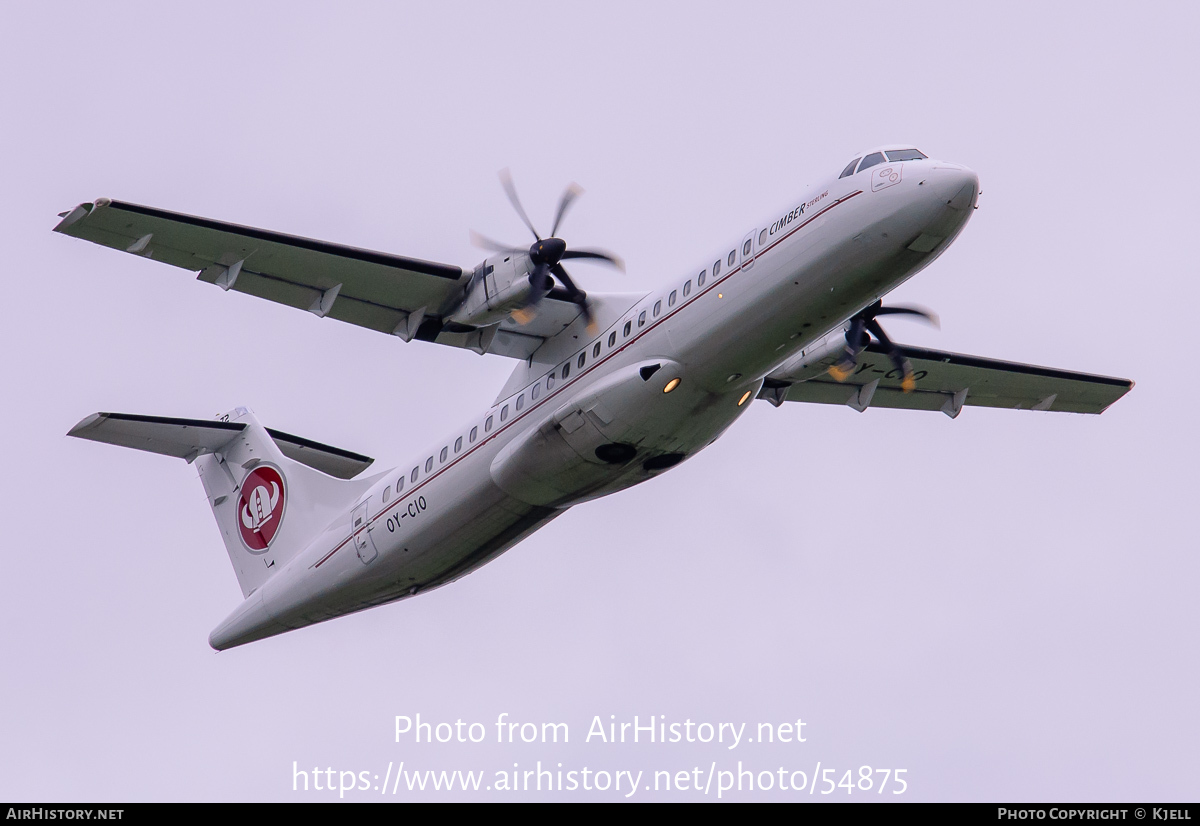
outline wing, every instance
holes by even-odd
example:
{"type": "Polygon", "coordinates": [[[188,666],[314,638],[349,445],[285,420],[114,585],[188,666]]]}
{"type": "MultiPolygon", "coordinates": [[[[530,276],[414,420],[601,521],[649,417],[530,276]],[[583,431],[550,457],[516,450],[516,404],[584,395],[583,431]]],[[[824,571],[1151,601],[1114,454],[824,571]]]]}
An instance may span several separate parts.
{"type": "MultiPolygon", "coordinates": [[[[503,330],[447,329],[440,317],[458,303],[471,281],[471,274],[459,267],[398,256],[207,219],[108,199],[99,199],[94,203],[85,203],[64,214],[55,231],[197,272],[200,280],[304,310],[410,340],[417,339],[525,359],[548,337],[539,329],[503,330]]],[[[578,315],[578,308],[570,303],[544,322],[559,321],[550,334],[562,330],[562,314],[578,315]]]]}
{"type": "MultiPolygon", "coordinates": [[[[942,411],[954,418],[964,405],[1099,414],[1131,389],[1134,381],[912,347],[899,347],[915,370],[916,390],[906,394],[900,389],[900,373],[894,369],[885,349],[873,341],[860,356],[854,374],[842,384],[823,372],[807,380],[792,384],[768,377],[759,396],[779,405],[784,401],[845,404],[861,411],[873,407],[942,411]]],[[[821,366],[832,364],[838,353],[832,353],[821,366]]]]}

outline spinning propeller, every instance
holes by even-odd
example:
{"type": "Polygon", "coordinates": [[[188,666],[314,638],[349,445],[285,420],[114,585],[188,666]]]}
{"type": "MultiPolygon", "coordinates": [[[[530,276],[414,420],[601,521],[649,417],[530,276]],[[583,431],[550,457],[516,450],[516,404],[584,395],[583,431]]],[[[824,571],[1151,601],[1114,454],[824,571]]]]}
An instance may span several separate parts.
{"type": "Polygon", "coordinates": [[[602,250],[583,249],[569,250],[565,242],[555,234],[567,209],[583,190],[575,184],[569,184],[560,199],[549,238],[542,238],[535,228],[521,205],[509,172],[506,168],[500,172],[501,183],[511,203],[523,222],[537,239],[527,250],[496,242],[472,231],[472,242],[478,247],[496,252],[527,253],[535,267],[528,277],[532,287],[528,300],[511,314],[521,325],[528,324],[536,315],[536,307],[554,286],[554,279],[559,280],[566,291],[566,298],[580,306],[590,332],[594,332],[594,318],[585,292],[576,285],[561,262],[570,259],[590,259],[607,262],[624,271],[624,265],[620,258],[602,250]]]}
{"type": "Polygon", "coordinates": [[[881,301],[877,301],[851,318],[850,327],[846,334],[847,343],[841,358],[827,371],[839,382],[845,381],[854,371],[858,356],[869,343],[868,330],[887,351],[890,359],[903,376],[901,386],[904,393],[911,392],[915,387],[914,372],[909,361],[889,338],[877,320],[878,315],[911,315],[923,318],[935,326],[939,325],[936,315],[924,309],[900,306],[883,308],[881,301]]]}

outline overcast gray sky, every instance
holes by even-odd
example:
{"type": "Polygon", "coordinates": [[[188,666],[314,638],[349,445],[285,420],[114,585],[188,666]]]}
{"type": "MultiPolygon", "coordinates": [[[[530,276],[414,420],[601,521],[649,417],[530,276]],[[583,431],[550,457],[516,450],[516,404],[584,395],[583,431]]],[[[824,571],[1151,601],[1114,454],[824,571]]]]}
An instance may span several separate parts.
{"type": "MultiPolygon", "coordinates": [[[[11,4],[0,38],[5,469],[0,485],[0,800],[328,800],[292,793],[293,765],[382,773],[387,765],[488,771],[562,762],[564,770],[811,769],[907,768],[908,800],[1196,800],[1200,714],[1197,708],[1196,382],[1187,372],[1197,297],[1195,4],[988,4],[873,4],[336,4],[11,4]],[[65,438],[71,425],[95,410],[203,417],[248,404],[267,425],[398,463],[489,403],[509,372],[505,360],[387,337],[197,283],[187,273],[51,233],[58,212],[102,196],[465,266],[480,260],[467,229],[518,242],[525,232],[503,198],[495,171],[510,166],[533,221],[545,224],[568,180],[587,189],[562,230],[571,243],[606,246],[626,257],[627,275],[581,264],[576,275],[590,291],[646,289],[685,272],[872,144],[905,141],[981,174],[980,208],[954,247],[892,297],[936,309],[940,332],[897,319],[888,329],[901,342],[1136,379],[1137,388],[1100,418],[967,408],[955,422],[936,414],[758,403],[714,447],[653,482],[577,509],[453,587],[217,655],[206,636],[238,603],[240,593],[193,467],[175,460],[65,438]],[[594,715],[635,716],[720,723],[805,721],[805,744],[607,746],[583,740],[594,715]],[[434,721],[475,721],[568,722],[569,745],[395,744],[393,717],[419,714],[434,721]]],[[[768,791],[733,799],[822,799],[768,791]]],[[[560,794],[559,799],[620,799],[612,792],[560,794]]]]}

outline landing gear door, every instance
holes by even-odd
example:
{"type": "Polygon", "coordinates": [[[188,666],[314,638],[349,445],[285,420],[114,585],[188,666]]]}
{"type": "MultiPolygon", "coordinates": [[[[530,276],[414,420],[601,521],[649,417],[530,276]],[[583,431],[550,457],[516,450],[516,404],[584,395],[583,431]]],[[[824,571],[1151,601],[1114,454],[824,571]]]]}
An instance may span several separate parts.
{"type": "Polygon", "coordinates": [[[376,558],[377,552],[373,540],[370,535],[369,521],[369,499],[356,506],[352,514],[352,535],[358,556],[363,564],[368,564],[376,558]]]}
{"type": "Polygon", "coordinates": [[[748,270],[752,268],[756,251],[755,246],[755,237],[757,230],[753,230],[744,237],[739,252],[742,270],[748,270]]]}

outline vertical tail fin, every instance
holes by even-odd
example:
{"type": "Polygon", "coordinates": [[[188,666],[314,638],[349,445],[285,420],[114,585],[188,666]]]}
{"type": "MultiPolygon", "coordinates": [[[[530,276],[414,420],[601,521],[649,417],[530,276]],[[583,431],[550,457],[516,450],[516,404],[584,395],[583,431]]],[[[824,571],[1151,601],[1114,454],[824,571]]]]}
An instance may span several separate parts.
{"type": "Polygon", "coordinates": [[[179,457],[195,463],[244,596],[248,596],[291,559],[372,483],[373,479],[351,479],[373,463],[371,458],[263,427],[248,409],[239,408],[215,421],[99,413],[82,420],[68,435],[179,457]]]}

